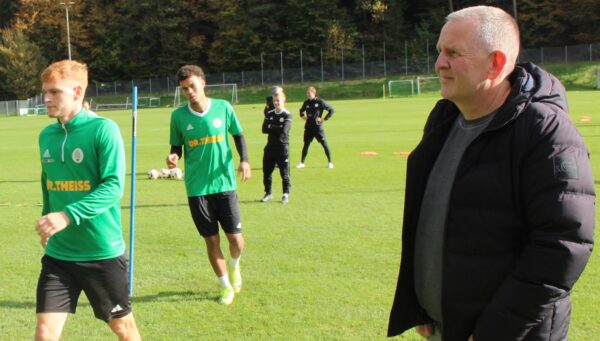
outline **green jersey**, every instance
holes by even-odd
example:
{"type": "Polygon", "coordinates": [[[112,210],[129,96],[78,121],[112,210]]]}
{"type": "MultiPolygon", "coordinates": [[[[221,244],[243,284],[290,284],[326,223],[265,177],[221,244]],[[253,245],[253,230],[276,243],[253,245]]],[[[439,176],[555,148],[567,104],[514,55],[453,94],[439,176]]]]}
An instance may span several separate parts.
{"type": "Polygon", "coordinates": [[[242,133],[242,129],[233,109],[227,101],[216,99],[209,99],[209,105],[206,111],[202,113],[194,112],[189,105],[182,106],[172,112],[170,127],[170,145],[175,146],[184,146],[185,170],[185,182],[188,197],[205,195],[235,190],[237,185],[232,152],[227,134],[238,135],[242,133]]]}
{"type": "Polygon", "coordinates": [[[54,258],[70,261],[93,261],[117,257],[124,253],[125,245],[122,234],[120,199],[123,193],[125,174],[125,155],[123,143],[118,127],[113,121],[100,117],[83,109],[66,124],[54,123],[42,130],[39,137],[40,156],[42,171],[43,215],[53,212],[65,212],[71,223],[63,230],[53,235],[48,241],[45,253],[54,258]]]}

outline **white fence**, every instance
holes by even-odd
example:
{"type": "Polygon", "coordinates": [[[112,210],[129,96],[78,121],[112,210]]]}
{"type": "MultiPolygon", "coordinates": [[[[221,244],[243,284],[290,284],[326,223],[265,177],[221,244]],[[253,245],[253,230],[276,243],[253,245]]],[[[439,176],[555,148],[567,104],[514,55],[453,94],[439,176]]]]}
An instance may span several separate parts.
{"type": "MultiPolygon", "coordinates": [[[[294,51],[290,50],[267,54],[263,53],[255,58],[261,62],[252,70],[233,72],[210,72],[206,74],[207,84],[219,84],[234,83],[241,87],[247,86],[330,81],[341,81],[380,78],[392,80],[397,76],[416,75],[429,75],[433,73],[436,56],[434,42],[428,41],[422,51],[408,50],[406,41],[404,51],[386,51],[384,43],[382,48],[365,51],[364,45],[350,50],[340,50],[336,52],[336,60],[327,62],[323,57],[323,49],[311,51],[301,49],[294,51]],[[313,64],[307,61],[313,59],[313,64]]],[[[132,86],[137,86],[139,95],[155,98],[166,97],[172,98],[178,84],[173,76],[165,76],[131,80],[117,80],[109,82],[99,82],[91,81],[86,92],[86,98],[105,99],[95,104],[114,103],[124,100],[130,93],[132,86]]],[[[521,62],[529,61],[539,64],[563,64],[600,61],[600,43],[593,44],[525,49],[521,51],[519,58],[521,62]]],[[[0,116],[19,115],[23,113],[31,114],[36,112],[35,108],[42,104],[41,98],[24,101],[0,101],[0,116]]],[[[600,90],[600,74],[597,86],[600,90]]],[[[155,104],[149,102],[149,107],[155,104]]]]}

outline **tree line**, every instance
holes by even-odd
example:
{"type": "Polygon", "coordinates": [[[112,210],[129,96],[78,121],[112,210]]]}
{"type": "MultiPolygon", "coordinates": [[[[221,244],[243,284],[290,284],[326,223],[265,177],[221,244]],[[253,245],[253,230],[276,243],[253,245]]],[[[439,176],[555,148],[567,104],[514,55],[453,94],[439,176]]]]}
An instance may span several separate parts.
{"type": "MultiPolygon", "coordinates": [[[[140,78],[173,74],[180,65],[191,63],[202,65],[209,72],[252,70],[260,68],[262,55],[282,51],[321,51],[327,60],[339,58],[339,50],[353,51],[365,46],[376,53],[384,48],[390,58],[403,56],[405,44],[418,45],[426,41],[434,48],[438,33],[449,11],[477,4],[498,6],[517,16],[522,32],[522,45],[527,48],[597,42],[600,38],[600,2],[595,0],[548,1],[528,0],[465,1],[453,0],[284,0],[73,0],[0,0],[0,99],[26,98],[39,91],[39,72],[50,62],[67,58],[67,29],[65,4],[69,6],[69,31],[72,58],[88,63],[93,81],[140,78]]],[[[305,64],[317,63],[318,53],[306,53],[305,64]]]]}

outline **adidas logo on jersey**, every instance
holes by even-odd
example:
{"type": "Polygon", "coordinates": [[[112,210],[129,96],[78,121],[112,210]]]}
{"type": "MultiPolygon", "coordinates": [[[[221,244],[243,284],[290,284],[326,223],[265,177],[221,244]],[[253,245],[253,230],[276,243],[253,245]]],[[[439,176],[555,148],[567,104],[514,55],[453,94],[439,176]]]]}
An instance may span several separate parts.
{"type": "Polygon", "coordinates": [[[43,154],[41,162],[44,163],[53,163],[54,161],[54,159],[52,159],[51,155],[48,149],[46,149],[43,154]]]}
{"type": "Polygon", "coordinates": [[[190,124],[189,123],[186,129],[186,131],[189,131],[194,129],[194,127],[190,124]]]}

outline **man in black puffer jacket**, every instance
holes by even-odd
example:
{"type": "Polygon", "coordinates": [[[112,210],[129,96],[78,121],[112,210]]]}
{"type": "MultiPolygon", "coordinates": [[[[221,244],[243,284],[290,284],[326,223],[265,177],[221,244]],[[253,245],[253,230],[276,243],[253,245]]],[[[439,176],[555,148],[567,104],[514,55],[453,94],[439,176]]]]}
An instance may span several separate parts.
{"type": "Polygon", "coordinates": [[[439,36],[436,70],[440,77],[442,99],[433,109],[426,123],[422,140],[408,158],[400,272],[387,335],[397,335],[415,326],[418,333],[432,340],[466,341],[513,340],[566,340],[570,316],[570,292],[589,259],[593,244],[595,194],[588,151],[580,135],[568,117],[565,90],[556,78],[531,63],[515,65],[519,50],[519,32],[515,21],[505,12],[495,7],[477,6],[451,13],[439,36]]]}

